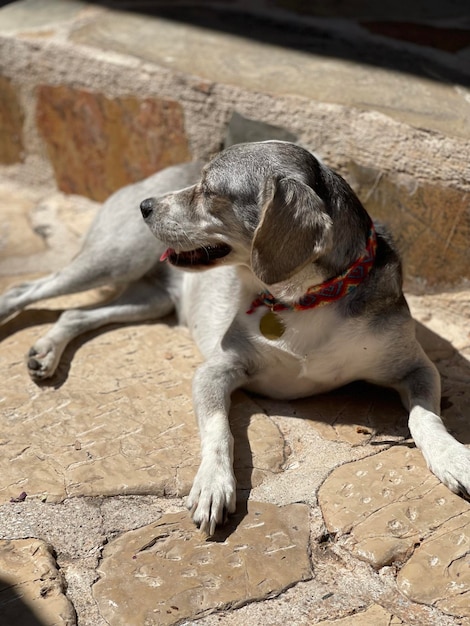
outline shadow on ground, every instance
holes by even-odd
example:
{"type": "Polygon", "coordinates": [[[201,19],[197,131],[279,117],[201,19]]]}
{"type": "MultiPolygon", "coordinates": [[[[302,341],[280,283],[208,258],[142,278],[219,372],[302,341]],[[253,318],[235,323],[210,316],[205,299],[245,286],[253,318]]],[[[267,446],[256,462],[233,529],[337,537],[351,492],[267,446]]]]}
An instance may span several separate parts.
{"type": "Polygon", "coordinates": [[[45,622],[36,615],[28,604],[24,602],[23,597],[18,588],[5,580],[0,579],[0,623],[4,626],[48,626],[45,622]]]}
{"type": "Polygon", "coordinates": [[[450,4],[442,0],[417,4],[413,7],[400,0],[391,8],[381,3],[334,3],[311,7],[306,3],[292,1],[274,2],[267,8],[256,2],[237,7],[237,2],[222,3],[209,7],[208,3],[166,2],[162,0],[148,0],[137,2],[122,0],[98,0],[95,4],[102,4],[110,8],[145,14],[254,40],[259,42],[322,56],[342,59],[427,78],[439,82],[455,82],[462,85],[470,85],[469,74],[452,67],[446,62],[445,53],[470,46],[470,36],[464,20],[468,12],[463,2],[450,4]],[[441,59],[438,54],[428,54],[430,47],[445,52],[441,59]],[[329,18],[324,21],[308,21],[311,17],[329,18]],[[384,35],[370,38],[369,34],[384,35]],[[409,43],[416,45],[410,50],[409,43]],[[347,4],[352,5],[345,10],[347,4]]]}

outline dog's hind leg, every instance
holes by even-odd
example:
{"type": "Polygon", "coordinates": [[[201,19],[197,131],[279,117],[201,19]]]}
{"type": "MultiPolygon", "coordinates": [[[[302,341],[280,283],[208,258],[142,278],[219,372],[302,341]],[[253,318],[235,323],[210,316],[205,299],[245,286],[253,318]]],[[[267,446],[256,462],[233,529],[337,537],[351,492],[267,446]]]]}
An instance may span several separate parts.
{"type": "Polygon", "coordinates": [[[446,429],[442,420],[439,416],[440,406],[440,382],[439,375],[435,367],[423,352],[419,363],[415,364],[401,380],[396,387],[400,394],[405,405],[409,410],[409,428],[416,445],[421,451],[429,468],[450,490],[467,498],[470,498],[470,450],[454,438],[446,429]]]}
{"type": "Polygon", "coordinates": [[[83,309],[74,309],[65,311],[51,329],[33,345],[27,356],[27,367],[32,379],[39,380],[51,377],[56,370],[64,350],[71,340],[84,333],[112,323],[122,323],[146,321],[160,318],[170,313],[174,307],[174,303],[165,287],[154,280],[144,278],[130,285],[117,299],[97,308],[83,309]]]}
{"type": "Polygon", "coordinates": [[[16,285],[12,287],[0,296],[0,321],[21,310],[30,304],[45,299],[77,292],[93,288],[94,284],[89,285],[89,280],[86,284],[81,284],[80,276],[74,274],[70,272],[70,266],[67,266],[64,270],[33,280],[16,285]]]}
{"type": "Polygon", "coordinates": [[[117,268],[112,266],[106,255],[106,251],[96,252],[92,249],[84,249],[67,265],[61,270],[52,274],[14,286],[0,296],[0,321],[21,310],[30,304],[41,300],[84,291],[106,285],[124,285],[141,277],[150,269],[151,263],[146,259],[140,264],[137,250],[132,261],[125,264],[121,259],[122,269],[117,262],[117,268]]]}
{"type": "Polygon", "coordinates": [[[126,285],[138,280],[152,270],[165,248],[151,233],[144,221],[138,207],[139,202],[153,193],[158,196],[196,181],[201,167],[199,163],[193,162],[167,168],[140,182],[123,188],[114,193],[103,205],[97,213],[86,236],[79,254],[62,270],[50,275],[12,288],[0,297],[0,320],[4,319],[34,302],[48,298],[87,290],[105,285],[126,285]]]}

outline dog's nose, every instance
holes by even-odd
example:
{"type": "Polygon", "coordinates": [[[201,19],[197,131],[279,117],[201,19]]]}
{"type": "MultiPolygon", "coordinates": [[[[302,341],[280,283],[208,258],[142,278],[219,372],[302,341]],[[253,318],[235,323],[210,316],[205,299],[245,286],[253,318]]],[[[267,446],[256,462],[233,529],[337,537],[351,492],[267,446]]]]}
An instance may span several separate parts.
{"type": "Polygon", "coordinates": [[[144,219],[146,219],[150,216],[153,211],[155,207],[155,199],[153,198],[147,198],[141,202],[140,207],[141,212],[144,219]]]}

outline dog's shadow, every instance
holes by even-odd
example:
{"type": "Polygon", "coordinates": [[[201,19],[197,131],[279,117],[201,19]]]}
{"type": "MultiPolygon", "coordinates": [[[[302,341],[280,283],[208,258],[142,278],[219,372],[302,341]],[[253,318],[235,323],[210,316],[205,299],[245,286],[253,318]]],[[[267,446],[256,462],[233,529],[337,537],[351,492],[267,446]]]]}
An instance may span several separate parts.
{"type": "MultiPolygon", "coordinates": [[[[337,389],[329,393],[282,403],[282,415],[308,419],[315,422],[319,430],[329,439],[345,441],[355,445],[382,445],[388,443],[395,445],[415,445],[410,441],[403,441],[411,437],[407,426],[408,412],[403,406],[398,394],[393,390],[358,381],[337,389]]],[[[441,413],[447,428],[458,440],[465,444],[470,444],[470,396],[468,392],[470,377],[470,362],[459,353],[448,341],[416,321],[417,336],[428,355],[438,368],[442,383],[441,413]]],[[[261,398],[257,400],[269,414],[272,410],[279,410],[280,403],[261,398]]]]}

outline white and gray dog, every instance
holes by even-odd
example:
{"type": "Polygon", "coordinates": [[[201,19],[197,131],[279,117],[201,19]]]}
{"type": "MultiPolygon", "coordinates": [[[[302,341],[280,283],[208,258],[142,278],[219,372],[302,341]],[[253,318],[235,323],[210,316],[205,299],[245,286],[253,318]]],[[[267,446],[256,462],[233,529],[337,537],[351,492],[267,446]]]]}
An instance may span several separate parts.
{"type": "Polygon", "coordinates": [[[401,264],[391,240],[382,227],[375,225],[347,183],[299,145],[278,141],[237,144],[218,154],[203,170],[195,163],[172,167],[114,193],[97,214],[81,250],[71,264],[55,274],[11,289],[0,300],[0,316],[4,318],[38,300],[112,283],[123,287],[115,301],[96,309],[65,311],[47,334],[37,341],[28,354],[28,370],[36,381],[53,375],[66,345],[77,335],[108,323],[157,319],[176,309],[180,322],[188,325],[206,361],[197,369],[193,384],[193,400],[201,437],[201,463],[186,503],[196,524],[209,535],[236,507],[236,487],[233,465],[233,440],[228,420],[231,392],[240,387],[276,398],[290,399],[325,392],[358,379],[397,389],[409,413],[409,430],[432,472],[453,492],[470,495],[470,450],[449,435],[440,417],[440,383],[438,373],[415,338],[414,324],[402,292],[401,264]]]}

